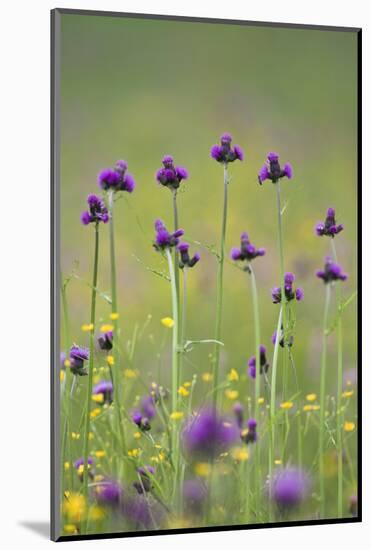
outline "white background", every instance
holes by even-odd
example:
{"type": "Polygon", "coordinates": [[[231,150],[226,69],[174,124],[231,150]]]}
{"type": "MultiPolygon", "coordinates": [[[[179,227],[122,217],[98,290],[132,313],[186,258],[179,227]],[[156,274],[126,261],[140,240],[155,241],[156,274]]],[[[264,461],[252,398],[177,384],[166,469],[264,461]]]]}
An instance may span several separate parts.
{"type": "MultiPolygon", "coordinates": [[[[0,277],[1,364],[0,369],[0,544],[5,548],[42,548],[53,543],[48,540],[49,494],[49,168],[49,9],[61,7],[243,19],[252,20],[363,27],[364,116],[364,182],[363,199],[364,219],[363,238],[366,249],[370,226],[370,185],[366,163],[370,156],[370,102],[371,95],[370,30],[371,18],[368,13],[366,0],[312,0],[305,2],[290,0],[225,1],[175,0],[140,1],[86,0],[56,3],[49,1],[9,0],[1,6],[0,52],[1,64],[0,106],[1,110],[0,185],[1,262],[0,277]]],[[[69,548],[80,547],[99,548],[124,546],[134,550],[139,548],[166,549],[176,544],[179,550],[190,546],[215,545],[264,548],[270,545],[276,550],[297,547],[303,550],[332,545],[338,550],[351,548],[354,544],[363,549],[371,537],[370,518],[370,410],[368,393],[371,386],[370,363],[370,338],[364,342],[363,388],[364,400],[364,524],[359,524],[190,535],[70,543],[69,548]]],[[[371,306],[369,278],[370,256],[365,249],[365,289],[362,306],[365,312],[371,306]]],[[[339,86],[348,75],[339,73],[339,86]]],[[[364,318],[365,334],[369,330],[364,318]]]]}

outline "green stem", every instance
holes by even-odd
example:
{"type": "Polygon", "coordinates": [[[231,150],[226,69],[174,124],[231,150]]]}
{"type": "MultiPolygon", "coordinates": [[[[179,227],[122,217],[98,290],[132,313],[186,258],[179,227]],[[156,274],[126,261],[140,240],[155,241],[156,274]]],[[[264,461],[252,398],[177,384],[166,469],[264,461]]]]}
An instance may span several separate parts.
{"type": "MultiPolygon", "coordinates": [[[[62,470],[62,487],[64,487],[64,465],[67,446],[68,448],[69,476],[70,485],[72,490],[73,480],[72,457],[70,441],[70,435],[72,423],[72,400],[70,397],[70,392],[74,375],[71,372],[69,368],[65,368],[65,374],[66,378],[63,397],[64,403],[67,399],[67,406],[64,407],[65,415],[65,421],[63,435],[61,464],[62,470]]],[[[64,324],[64,346],[67,359],[69,356],[69,350],[71,346],[70,333],[69,312],[66,291],[66,285],[62,284],[61,288],[62,304],[64,324]]]]}
{"type": "MultiPolygon", "coordinates": [[[[179,346],[178,348],[179,331],[178,297],[175,278],[174,268],[170,250],[168,247],[165,252],[168,261],[170,281],[171,283],[172,305],[172,312],[174,323],[172,337],[172,412],[177,411],[178,405],[178,388],[179,366],[179,346]]],[[[176,422],[173,422],[173,435],[172,448],[173,456],[174,474],[173,499],[174,503],[177,503],[178,476],[179,472],[179,446],[176,422]]]]}
{"type": "MultiPolygon", "coordinates": [[[[215,341],[221,342],[222,315],[223,301],[223,279],[224,269],[225,247],[226,230],[227,222],[228,196],[228,188],[229,180],[227,162],[224,165],[224,194],[223,207],[222,222],[220,246],[218,261],[217,284],[217,298],[216,313],[215,336],[215,341]]],[[[212,373],[213,375],[213,404],[216,408],[218,401],[218,390],[217,392],[219,373],[220,351],[220,345],[216,343],[215,347],[212,373]]]]}
{"type": "MultiPolygon", "coordinates": [[[[123,421],[121,411],[121,386],[120,365],[119,342],[119,326],[118,319],[114,319],[113,322],[114,332],[113,347],[114,369],[112,369],[112,375],[114,379],[113,385],[114,387],[116,419],[117,427],[120,434],[121,441],[124,456],[126,456],[126,441],[123,421]]],[[[117,286],[115,247],[114,218],[114,191],[110,190],[108,194],[108,206],[110,218],[109,223],[110,257],[111,291],[111,308],[112,313],[118,313],[117,286]]]]}
{"type": "MultiPolygon", "coordinates": [[[[84,460],[83,483],[83,493],[87,508],[87,515],[85,525],[85,532],[87,532],[88,516],[89,511],[88,490],[88,482],[89,478],[88,471],[89,442],[90,424],[90,419],[91,399],[93,380],[94,358],[94,329],[90,331],[89,352],[88,386],[86,398],[86,407],[85,428],[83,454],[84,460]]],[[[98,270],[99,238],[99,223],[95,223],[95,239],[94,260],[93,277],[91,301],[91,310],[90,323],[95,326],[96,293],[98,270]]]]}
{"type": "MultiPolygon", "coordinates": [[[[185,266],[182,271],[183,271],[183,289],[182,312],[182,319],[180,331],[181,332],[180,341],[180,348],[183,352],[185,342],[186,334],[186,316],[187,310],[186,312],[187,304],[187,267],[185,266]]],[[[181,382],[182,370],[182,365],[180,362],[179,367],[179,380],[179,386],[181,382]]]]}
{"type": "MultiPolygon", "coordinates": [[[[178,315],[180,311],[180,294],[179,271],[179,256],[177,252],[178,251],[174,251],[174,257],[173,261],[174,269],[174,277],[177,296],[177,301],[178,315]]],[[[174,227],[174,231],[177,231],[179,228],[179,219],[177,203],[177,190],[172,190],[173,202],[173,209],[174,227]]],[[[179,365],[177,376],[177,388],[180,384],[180,372],[181,368],[182,356],[178,357],[179,365]]],[[[180,316],[178,322],[178,338],[181,336],[180,331],[180,316]]],[[[179,340],[177,343],[179,347],[181,342],[179,340]]]]}
{"type": "MultiPolygon", "coordinates": [[[[342,519],[343,515],[343,447],[342,416],[341,405],[343,385],[343,360],[342,337],[342,332],[341,291],[340,280],[336,284],[337,317],[337,353],[338,357],[337,372],[337,408],[336,423],[337,453],[338,487],[337,510],[337,516],[342,519]]],[[[337,256],[334,238],[331,238],[331,245],[333,258],[336,263],[337,261],[337,256]]]]}
{"type": "MultiPolygon", "coordinates": [[[[278,356],[280,337],[280,333],[282,324],[282,320],[283,306],[281,306],[278,318],[276,333],[276,337],[273,356],[272,367],[271,389],[270,406],[270,431],[271,441],[269,457],[269,476],[271,480],[272,478],[274,466],[275,454],[275,432],[276,398],[277,374],[278,356]]],[[[272,520],[272,517],[269,518],[272,520]]]]}
{"type": "Polygon", "coordinates": [[[326,291],[323,321],[322,351],[321,364],[320,387],[320,416],[319,439],[319,475],[320,497],[320,516],[323,520],[325,516],[325,471],[324,448],[325,427],[326,389],[327,345],[327,331],[329,310],[331,290],[330,284],[326,284],[326,291]]]}

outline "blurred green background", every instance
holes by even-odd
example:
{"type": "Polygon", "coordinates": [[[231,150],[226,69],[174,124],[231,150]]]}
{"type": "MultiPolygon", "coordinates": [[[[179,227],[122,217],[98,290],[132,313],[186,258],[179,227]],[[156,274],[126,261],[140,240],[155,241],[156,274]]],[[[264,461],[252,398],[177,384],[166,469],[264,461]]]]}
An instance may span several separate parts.
{"type": "MultiPolygon", "coordinates": [[[[336,241],[339,260],[350,279],[342,286],[345,297],[352,293],[356,284],[356,233],[357,187],[356,170],[357,94],[356,89],[357,33],[159,20],[148,20],[64,14],[62,18],[61,90],[61,268],[66,276],[78,260],[77,275],[90,281],[93,249],[93,227],[84,227],[79,219],[89,193],[97,192],[97,172],[125,158],[137,183],[136,191],[117,202],[116,221],[120,319],[124,338],[130,338],[135,324],[143,324],[150,313],[153,317],[138,353],[136,366],[148,382],[157,376],[157,352],[165,330],[159,320],[171,314],[170,285],[144,267],[166,270],[166,264],[152,248],[154,219],[159,217],[172,227],[171,193],[154,182],[163,154],[173,154],[176,163],[186,167],[190,175],[178,195],[180,224],[186,231],[186,240],[196,240],[211,246],[219,243],[223,187],[223,168],[209,157],[209,149],[226,130],[245,151],[245,161],[230,164],[231,183],[226,250],[239,243],[240,232],[246,229],[255,245],[267,247],[267,255],[255,262],[259,290],[263,338],[271,363],[273,348],[270,341],[279,310],[271,302],[270,289],[279,283],[275,189],[269,181],[259,188],[256,176],[270,149],[279,152],[282,162],[292,162],[295,179],[283,181],[285,258],[286,270],[296,272],[298,285],[304,287],[305,301],[297,305],[297,330],[295,357],[304,392],[318,391],[324,286],[313,274],[330,250],[328,239],[314,236],[314,224],[324,219],[327,206],[336,207],[337,219],[346,229],[336,241]]],[[[254,352],[252,304],[248,277],[228,263],[225,268],[223,369],[227,372],[233,367],[244,375],[247,360],[254,352]]],[[[213,338],[216,304],[216,259],[203,247],[191,246],[202,253],[201,262],[189,274],[187,339],[213,338]]],[[[68,288],[73,340],[86,346],[89,336],[79,328],[89,320],[90,288],[74,279],[68,288]]],[[[354,303],[346,310],[344,324],[344,371],[356,367],[356,319],[354,303]]],[[[194,350],[185,365],[184,379],[210,369],[208,355],[213,349],[207,346],[194,350]]],[[[109,293],[108,228],[102,225],[99,288],[109,293]]],[[[329,391],[336,392],[336,340],[330,336],[329,391]]],[[[108,303],[98,300],[98,318],[106,322],[110,313],[108,303]]],[[[170,361],[162,365],[163,382],[170,372],[170,361]]],[[[249,380],[242,386],[249,392],[249,380]]]]}

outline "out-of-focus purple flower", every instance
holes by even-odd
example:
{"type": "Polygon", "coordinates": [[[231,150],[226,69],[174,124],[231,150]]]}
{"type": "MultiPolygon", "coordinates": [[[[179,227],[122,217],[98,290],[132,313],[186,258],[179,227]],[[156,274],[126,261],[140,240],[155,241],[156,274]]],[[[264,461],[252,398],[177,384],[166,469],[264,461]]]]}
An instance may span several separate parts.
{"type": "Polygon", "coordinates": [[[155,469],[151,466],[143,466],[145,467],[140,467],[136,470],[139,476],[139,480],[134,482],[133,481],[133,485],[136,490],[139,494],[143,494],[145,492],[149,492],[152,488],[152,483],[151,478],[155,473],[155,469]]]}
{"type": "Polygon", "coordinates": [[[290,180],[293,176],[293,171],[292,166],[287,162],[282,169],[279,163],[279,155],[274,152],[270,152],[267,156],[267,164],[263,165],[259,172],[258,176],[258,180],[261,185],[265,180],[269,179],[273,183],[277,183],[280,178],[286,177],[290,180]]]}
{"type": "Polygon", "coordinates": [[[156,232],[155,238],[154,247],[157,251],[162,251],[169,248],[179,245],[179,239],[184,233],[183,229],[179,229],[172,233],[169,233],[161,219],[157,219],[154,224],[156,232]]]}
{"type": "Polygon", "coordinates": [[[335,208],[328,208],[326,218],[324,222],[320,222],[316,225],[315,229],[317,236],[328,236],[334,238],[336,234],[340,233],[344,228],[343,224],[336,224],[335,213],[335,208]]]}
{"type": "MultiPolygon", "coordinates": [[[[279,345],[282,347],[284,347],[284,339],[282,326],[280,331],[279,338],[279,345]]],[[[290,335],[288,339],[287,344],[290,347],[294,346],[293,345],[294,340],[294,336],[292,335],[290,335]]],[[[274,332],[271,339],[273,346],[276,343],[277,331],[275,331],[274,332]]]]}
{"type": "Polygon", "coordinates": [[[136,494],[135,497],[129,497],[125,498],[121,509],[125,517],[132,523],[135,530],[148,529],[157,529],[165,517],[163,512],[156,503],[150,503],[146,495],[136,494]]]}
{"type": "Polygon", "coordinates": [[[358,500],[357,495],[352,495],[349,500],[349,511],[353,517],[357,517],[358,515],[358,500]]]}
{"type": "Polygon", "coordinates": [[[89,358],[89,349],[74,344],[70,349],[71,372],[76,375],[82,376],[87,374],[87,370],[84,366],[84,361],[87,361],[89,358]]]}
{"type": "Polygon", "coordinates": [[[148,431],[151,429],[151,425],[149,419],[143,415],[141,411],[136,409],[136,410],[131,411],[130,415],[133,422],[137,425],[140,430],[144,431],[148,431]]]}
{"type": "Polygon", "coordinates": [[[101,222],[106,223],[110,220],[109,219],[108,211],[106,207],[103,199],[94,194],[90,194],[87,198],[87,202],[89,207],[89,211],[83,212],[81,216],[81,222],[85,225],[92,223],[97,223],[101,222]]]}
{"type": "Polygon", "coordinates": [[[317,277],[322,279],[325,284],[340,280],[343,281],[347,280],[348,275],[343,272],[340,265],[333,262],[332,258],[328,256],[325,260],[325,265],[323,270],[318,270],[316,273],[317,277]]]}
{"type": "Polygon", "coordinates": [[[179,268],[183,269],[183,268],[187,267],[191,268],[195,266],[198,262],[200,259],[200,255],[199,253],[195,253],[193,257],[191,258],[189,254],[189,244],[185,242],[182,242],[176,247],[180,254],[180,257],[179,268]]]}
{"type": "Polygon", "coordinates": [[[102,404],[106,404],[110,405],[113,401],[113,385],[111,381],[101,381],[95,385],[92,391],[93,395],[98,395],[102,394],[103,395],[103,399],[102,404]]]}
{"type": "Polygon", "coordinates": [[[174,191],[178,189],[182,180],[186,180],[188,177],[188,172],[184,167],[176,166],[175,168],[173,158],[169,155],[165,155],[162,160],[163,168],[159,169],[156,174],[156,180],[162,185],[174,191]]]}
{"type": "Polygon", "coordinates": [[[196,478],[186,480],[183,485],[183,494],[185,509],[189,512],[193,514],[198,514],[201,512],[202,508],[206,501],[207,497],[207,489],[205,483],[201,480],[196,478]]]}
{"type": "Polygon", "coordinates": [[[126,161],[122,160],[118,160],[114,168],[108,168],[101,171],[98,176],[98,184],[102,189],[107,190],[133,192],[135,185],[135,181],[132,175],[127,172],[128,165],[126,161]]]}
{"type": "Polygon", "coordinates": [[[281,511],[288,511],[298,506],[306,497],[309,491],[310,483],[308,475],[302,469],[291,467],[279,469],[274,472],[271,480],[268,481],[268,493],[270,497],[276,504],[281,511]]]}
{"type": "MultiPolygon", "coordinates": [[[[260,363],[260,374],[267,373],[267,372],[269,368],[269,364],[266,357],[266,348],[263,344],[260,347],[260,355],[259,359],[260,363]]],[[[257,378],[256,377],[256,358],[257,357],[253,356],[248,360],[248,375],[253,379],[257,378]]]]}
{"type": "Polygon", "coordinates": [[[142,398],[141,403],[141,409],[144,415],[150,419],[154,417],[156,414],[156,410],[154,398],[152,395],[147,395],[142,398]]]}
{"type": "MultiPolygon", "coordinates": [[[[285,274],[284,279],[285,296],[287,301],[291,301],[291,300],[295,299],[300,302],[304,297],[304,293],[303,289],[299,287],[295,289],[293,288],[293,284],[295,280],[295,275],[289,272],[285,274]]],[[[281,289],[282,288],[278,287],[273,288],[271,293],[272,297],[273,303],[281,303],[282,296],[281,295],[281,289]]]]}
{"type": "Polygon", "coordinates": [[[107,479],[105,479],[98,483],[94,488],[94,492],[97,502],[101,505],[109,506],[115,508],[119,506],[123,499],[124,494],[123,489],[119,483],[115,481],[107,479]]]}
{"type": "Polygon", "coordinates": [[[237,160],[243,161],[244,155],[243,150],[237,145],[231,146],[232,137],[229,133],[224,133],[220,138],[220,145],[212,145],[210,153],[211,157],[218,162],[227,164],[225,163],[233,162],[237,160]]]}
{"type": "Polygon", "coordinates": [[[264,256],[266,252],[264,248],[257,248],[253,245],[252,245],[246,232],[242,232],[240,239],[240,248],[234,247],[231,251],[231,259],[235,261],[246,261],[247,265],[245,268],[246,271],[250,271],[249,263],[255,258],[260,256],[264,256]]]}
{"type": "Polygon", "coordinates": [[[142,397],[140,404],[140,409],[132,410],[131,415],[132,421],[143,431],[149,431],[151,428],[150,420],[155,417],[156,413],[155,399],[154,395],[150,394],[142,397]]]}
{"type": "Polygon", "coordinates": [[[108,351],[112,349],[113,345],[113,333],[112,329],[107,331],[103,332],[99,335],[98,339],[98,343],[101,350],[108,351]]]}
{"type": "Polygon", "coordinates": [[[244,443],[249,444],[256,443],[257,439],[257,422],[254,418],[250,418],[247,422],[245,427],[241,432],[241,436],[240,434],[241,439],[244,443]]]}
{"type": "Polygon", "coordinates": [[[204,458],[209,460],[213,459],[219,454],[225,451],[235,442],[238,437],[238,430],[235,424],[221,417],[212,409],[206,409],[198,413],[196,417],[189,419],[184,428],[182,433],[183,445],[184,450],[191,459],[204,458]]]}
{"type": "Polygon", "coordinates": [[[243,405],[239,402],[236,402],[233,407],[233,411],[236,418],[236,421],[239,428],[241,429],[243,425],[243,421],[244,411],[243,405]]]}
{"type": "MultiPolygon", "coordinates": [[[[84,459],[85,458],[81,457],[74,462],[74,467],[76,470],[79,477],[80,481],[83,481],[84,473],[85,469],[84,464],[84,459]]],[[[88,477],[92,479],[94,476],[94,474],[92,470],[93,462],[93,458],[90,456],[88,456],[88,461],[87,459],[88,467],[88,477]]]]}

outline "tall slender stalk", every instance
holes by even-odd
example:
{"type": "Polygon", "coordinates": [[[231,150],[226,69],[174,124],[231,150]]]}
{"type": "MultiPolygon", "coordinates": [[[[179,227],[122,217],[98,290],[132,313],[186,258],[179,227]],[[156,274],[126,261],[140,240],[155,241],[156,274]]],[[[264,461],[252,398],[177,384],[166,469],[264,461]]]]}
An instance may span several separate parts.
{"type": "MultiPolygon", "coordinates": [[[[180,311],[180,295],[179,272],[179,258],[178,253],[174,250],[174,257],[173,261],[174,269],[174,275],[175,285],[177,296],[178,322],[178,338],[182,337],[180,328],[181,324],[180,311]]],[[[179,228],[179,219],[177,203],[177,191],[175,188],[172,192],[173,204],[173,211],[174,231],[177,231],[179,228]]],[[[178,358],[179,366],[178,364],[177,379],[177,388],[180,384],[180,374],[182,359],[181,354],[178,358]]],[[[178,339],[177,345],[180,346],[181,343],[178,339]]]]}
{"type": "MultiPolygon", "coordinates": [[[[118,346],[119,336],[119,326],[118,319],[114,318],[113,321],[114,332],[113,345],[114,369],[111,370],[114,381],[114,391],[116,418],[117,427],[119,432],[124,453],[126,455],[126,441],[123,420],[121,412],[121,386],[120,363],[119,344],[118,346]]],[[[117,286],[116,264],[115,249],[114,216],[114,191],[110,190],[108,193],[108,206],[110,218],[109,223],[110,257],[111,291],[111,307],[112,313],[118,313],[117,286]]]]}
{"type": "MultiPolygon", "coordinates": [[[[94,358],[94,328],[90,332],[89,353],[88,385],[86,399],[86,407],[85,428],[83,454],[84,461],[83,482],[83,493],[87,507],[87,514],[85,528],[87,530],[89,507],[88,496],[88,467],[89,445],[90,421],[91,400],[93,380],[94,358]]],[[[94,259],[91,302],[91,309],[90,322],[95,328],[96,295],[98,268],[99,240],[99,223],[95,222],[95,236],[94,259]]]]}
{"type": "MultiPolygon", "coordinates": [[[[217,287],[216,323],[215,326],[215,340],[219,343],[221,340],[222,317],[223,299],[223,281],[224,269],[225,247],[226,230],[227,222],[228,198],[228,188],[229,180],[227,163],[224,163],[224,191],[223,208],[221,234],[220,246],[218,260],[217,287]]],[[[212,373],[213,375],[213,404],[216,408],[218,401],[218,397],[217,393],[219,374],[220,352],[220,345],[216,343],[215,347],[212,373]]]]}
{"type": "Polygon", "coordinates": [[[329,309],[330,303],[331,289],[330,284],[326,284],[325,307],[324,305],[323,325],[322,348],[320,384],[320,416],[319,439],[319,476],[320,498],[320,514],[321,518],[325,518],[325,472],[324,449],[325,425],[326,389],[326,379],[327,357],[327,333],[329,309]]]}
{"type": "MultiPolygon", "coordinates": [[[[179,333],[179,322],[178,299],[173,261],[169,247],[165,251],[168,262],[171,287],[172,303],[172,314],[174,322],[172,337],[172,410],[173,412],[177,411],[178,405],[178,388],[179,366],[179,349],[178,345],[179,333]]],[[[172,446],[172,460],[174,467],[173,501],[176,506],[177,503],[177,496],[179,469],[179,444],[176,423],[173,424],[172,446]]]]}
{"type": "MultiPolygon", "coordinates": [[[[337,354],[338,358],[337,367],[337,404],[336,427],[337,451],[337,464],[338,482],[337,515],[340,519],[343,515],[343,446],[342,419],[341,404],[343,384],[343,360],[342,337],[342,323],[341,300],[341,284],[339,280],[336,284],[337,317],[337,354]]],[[[337,264],[337,256],[334,238],[331,238],[331,244],[333,259],[337,264]]]]}
{"type": "MultiPolygon", "coordinates": [[[[72,488],[73,482],[72,460],[71,447],[69,436],[71,430],[72,408],[72,396],[70,396],[74,376],[69,369],[65,369],[66,380],[63,399],[65,403],[67,399],[67,406],[64,407],[65,413],[65,420],[63,432],[62,452],[61,461],[62,474],[61,479],[64,480],[64,464],[67,446],[68,448],[69,476],[71,489],[72,488]]],[[[66,284],[62,283],[61,288],[62,304],[64,324],[64,347],[66,351],[66,357],[68,357],[67,353],[71,346],[70,333],[69,312],[66,291],[66,284]]]]}

